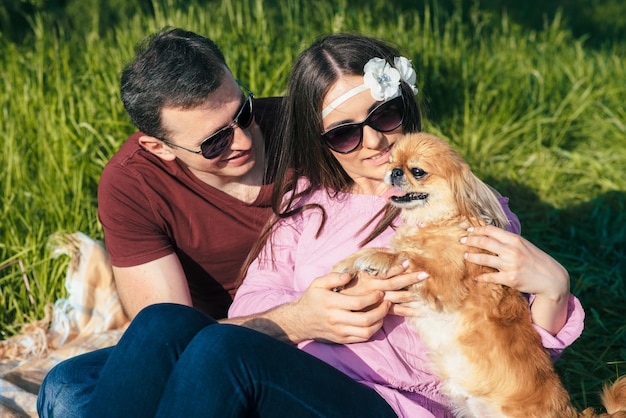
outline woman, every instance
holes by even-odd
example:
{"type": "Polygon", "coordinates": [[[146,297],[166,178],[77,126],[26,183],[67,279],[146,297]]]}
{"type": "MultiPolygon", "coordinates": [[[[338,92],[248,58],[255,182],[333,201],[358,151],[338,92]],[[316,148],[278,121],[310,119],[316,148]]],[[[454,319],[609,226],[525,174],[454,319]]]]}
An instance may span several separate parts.
{"type": "MultiPolygon", "coordinates": [[[[402,317],[412,314],[403,303],[411,300],[410,292],[387,292],[387,284],[403,274],[383,280],[365,278],[347,290],[335,285],[337,273],[328,274],[333,264],[364,245],[386,246],[392,234],[393,211],[379,216],[385,208],[383,176],[391,148],[402,133],[420,130],[420,113],[414,99],[415,75],[408,60],[383,42],[358,35],[338,34],[321,39],[300,55],[291,73],[277,186],[273,197],[276,219],[266,230],[230,310],[231,322],[246,327],[219,325],[195,311],[175,305],[154,305],[138,315],[106,365],[90,406],[93,416],[117,416],[125,411],[137,416],[399,416],[440,417],[451,416],[444,397],[437,391],[438,380],[428,372],[419,336],[407,326],[402,317]],[[355,311],[381,310],[391,313],[373,328],[374,335],[365,342],[359,330],[345,336],[346,344],[328,344],[322,333],[307,333],[316,337],[296,338],[288,331],[285,339],[299,344],[300,350],[245,327],[270,330],[277,335],[284,326],[267,314],[292,305],[320,305],[331,312],[331,302],[345,293],[385,295],[366,307],[354,307],[355,311]],[[155,327],[146,341],[133,338],[133,326],[155,327]],[[130,377],[120,383],[120,372],[130,377]],[[145,379],[151,384],[139,389],[145,379]]],[[[544,344],[556,356],[581,333],[582,308],[569,292],[569,276],[557,262],[514,233],[483,226],[467,236],[467,244],[489,250],[497,256],[468,255],[468,260],[496,268],[498,272],[481,279],[506,284],[534,295],[530,311],[544,344]]],[[[514,232],[519,232],[517,218],[508,212],[514,232]]],[[[310,318],[293,317],[290,322],[311,324],[310,318]]],[[[335,320],[342,321],[341,311],[335,320]]],[[[501,200],[506,211],[506,199],[501,200]]]]}
{"type": "MultiPolygon", "coordinates": [[[[412,84],[415,78],[404,59],[398,57],[397,52],[370,39],[354,35],[332,35],[316,43],[302,54],[294,66],[290,80],[287,134],[284,139],[280,178],[284,179],[281,192],[292,197],[285,200],[281,211],[283,219],[273,229],[269,247],[253,262],[229,312],[230,317],[262,311],[295,298],[310,285],[312,278],[324,275],[334,263],[353,253],[372,231],[372,227],[362,230],[365,220],[376,214],[385,205],[383,177],[390,149],[402,133],[419,130],[419,113],[414,104],[412,84]],[[393,70],[394,65],[403,78],[400,85],[389,83],[398,76],[393,70]],[[299,168],[293,177],[285,176],[290,165],[299,168]],[[299,194],[289,194],[288,189],[297,188],[299,194]]],[[[446,414],[445,401],[437,391],[437,380],[424,368],[425,354],[418,337],[399,316],[388,316],[379,332],[366,342],[340,346],[310,341],[299,344],[302,349],[324,360],[355,379],[375,389],[385,397],[399,415],[414,416],[419,413],[417,405],[426,406],[437,415],[446,414]]],[[[505,284],[534,295],[530,313],[545,345],[556,357],[564,345],[560,341],[572,342],[581,332],[580,308],[573,297],[569,297],[569,281],[567,273],[557,262],[518,236],[492,227],[481,227],[467,238],[467,244],[487,249],[499,256],[469,255],[468,260],[496,268],[499,272],[481,279],[505,284]]],[[[366,245],[371,246],[387,246],[393,230],[389,227],[366,245]]],[[[514,232],[519,232],[517,219],[510,215],[514,232]]]]}

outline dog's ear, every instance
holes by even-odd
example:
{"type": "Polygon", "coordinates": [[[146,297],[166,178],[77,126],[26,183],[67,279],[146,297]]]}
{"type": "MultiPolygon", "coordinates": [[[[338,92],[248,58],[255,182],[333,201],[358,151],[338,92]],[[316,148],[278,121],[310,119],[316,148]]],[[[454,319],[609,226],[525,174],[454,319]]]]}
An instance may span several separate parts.
{"type": "Polygon", "coordinates": [[[499,193],[481,180],[470,170],[469,166],[465,165],[463,168],[460,182],[458,182],[461,190],[457,190],[456,196],[459,201],[458,203],[461,214],[470,219],[480,219],[487,224],[491,224],[504,229],[510,223],[498,199],[499,193]]]}

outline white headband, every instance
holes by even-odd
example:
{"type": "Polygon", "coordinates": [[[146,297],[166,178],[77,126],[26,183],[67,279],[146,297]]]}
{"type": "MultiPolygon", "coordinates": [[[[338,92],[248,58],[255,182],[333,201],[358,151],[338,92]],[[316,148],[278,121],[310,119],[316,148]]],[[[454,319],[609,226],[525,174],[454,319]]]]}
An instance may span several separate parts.
{"type": "Polygon", "coordinates": [[[375,57],[369,60],[364,67],[364,83],[350,90],[339,97],[323,109],[322,114],[322,120],[337,107],[349,99],[369,88],[372,96],[377,101],[387,100],[396,97],[400,94],[400,79],[410,85],[415,95],[418,91],[415,85],[416,78],[416,74],[412,66],[411,61],[404,57],[394,57],[394,68],[384,59],[375,57]]]}

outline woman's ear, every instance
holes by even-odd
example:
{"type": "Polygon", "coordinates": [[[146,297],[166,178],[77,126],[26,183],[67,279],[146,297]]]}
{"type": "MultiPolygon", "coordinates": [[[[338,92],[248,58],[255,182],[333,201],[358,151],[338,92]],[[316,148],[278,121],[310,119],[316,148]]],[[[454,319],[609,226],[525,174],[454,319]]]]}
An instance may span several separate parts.
{"type": "Polygon", "coordinates": [[[170,147],[166,146],[164,142],[154,137],[146,135],[143,135],[138,138],[139,145],[149,152],[153,154],[166,161],[173,161],[176,157],[172,152],[170,147]]]}

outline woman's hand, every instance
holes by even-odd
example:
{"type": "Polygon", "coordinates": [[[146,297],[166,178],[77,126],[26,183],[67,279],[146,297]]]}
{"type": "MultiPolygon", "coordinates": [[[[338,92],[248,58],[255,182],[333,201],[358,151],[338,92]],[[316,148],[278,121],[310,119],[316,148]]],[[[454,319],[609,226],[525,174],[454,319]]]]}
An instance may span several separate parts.
{"type": "Polygon", "coordinates": [[[328,341],[340,344],[366,341],[382,327],[384,317],[389,313],[408,316],[414,313],[407,307],[403,307],[402,303],[412,301],[415,297],[405,288],[428,277],[425,273],[405,273],[408,263],[392,267],[386,274],[372,275],[364,273],[353,279],[348,273],[330,273],[314,280],[306,291],[288,308],[293,318],[300,322],[298,328],[306,331],[307,335],[300,335],[298,340],[311,339],[322,341],[328,341]]]}
{"type": "Polygon", "coordinates": [[[469,235],[461,239],[461,243],[488,251],[493,254],[468,252],[465,257],[469,262],[494,268],[496,272],[486,273],[476,278],[477,281],[502,284],[524,292],[536,295],[531,308],[533,322],[554,335],[562,328],[566,321],[569,292],[569,276],[565,268],[553,258],[522,237],[493,226],[483,226],[468,229],[469,235]]]}

